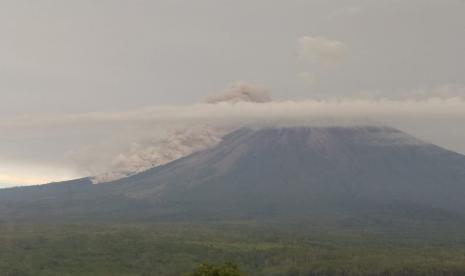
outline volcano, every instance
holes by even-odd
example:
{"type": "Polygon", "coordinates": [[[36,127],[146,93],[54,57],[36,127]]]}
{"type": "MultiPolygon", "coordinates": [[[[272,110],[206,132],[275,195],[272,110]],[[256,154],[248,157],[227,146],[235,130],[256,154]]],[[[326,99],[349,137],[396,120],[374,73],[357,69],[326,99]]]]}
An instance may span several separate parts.
{"type": "Polygon", "coordinates": [[[363,126],[359,127],[293,127],[271,128],[241,128],[225,136],[219,144],[214,147],[118,181],[95,185],[88,178],[60,183],[0,190],[0,219],[7,221],[105,221],[142,220],[146,221],[214,219],[302,219],[338,216],[362,217],[368,214],[398,216],[411,216],[421,218],[462,218],[465,214],[465,156],[422,141],[403,132],[389,127],[363,126]]]}

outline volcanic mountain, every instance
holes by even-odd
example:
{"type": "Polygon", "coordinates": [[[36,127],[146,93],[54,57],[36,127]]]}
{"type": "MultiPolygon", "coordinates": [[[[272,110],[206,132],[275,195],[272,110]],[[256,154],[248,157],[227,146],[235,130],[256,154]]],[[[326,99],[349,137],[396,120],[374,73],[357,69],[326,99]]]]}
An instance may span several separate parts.
{"type": "Polygon", "coordinates": [[[358,217],[368,214],[410,215],[424,217],[455,218],[465,216],[465,156],[444,149],[417,139],[393,128],[366,126],[362,127],[317,127],[243,128],[226,135],[217,146],[188,156],[130,177],[109,183],[94,185],[87,179],[29,187],[0,190],[0,219],[8,221],[105,221],[142,220],[146,221],[212,219],[240,219],[247,218],[279,219],[342,216],[358,217]]]}

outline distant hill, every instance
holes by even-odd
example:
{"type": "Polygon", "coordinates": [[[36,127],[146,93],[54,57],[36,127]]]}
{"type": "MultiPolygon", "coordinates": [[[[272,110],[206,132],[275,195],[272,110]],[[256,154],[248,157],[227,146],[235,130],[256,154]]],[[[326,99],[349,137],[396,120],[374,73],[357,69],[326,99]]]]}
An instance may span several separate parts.
{"type": "Polygon", "coordinates": [[[239,129],[229,134],[215,147],[130,177],[113,182],[94,185],[87,179],[30,187],[0,190],[0,219],[7,221],[87,221],[91,222],[139,220],[148,221],[173,220],[236,219],[297,219],[378,216],[398,218],[438,219],[455,220],[465,216],[465,156],[419,140],[392,127],[306,127],[239,129]]]}

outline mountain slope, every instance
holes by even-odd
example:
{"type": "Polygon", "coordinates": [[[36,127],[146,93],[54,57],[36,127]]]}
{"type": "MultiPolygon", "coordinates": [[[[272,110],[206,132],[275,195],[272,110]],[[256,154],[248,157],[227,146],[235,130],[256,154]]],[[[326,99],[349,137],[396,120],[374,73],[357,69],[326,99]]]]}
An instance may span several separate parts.
{"type": "Polygon", "coordinates": [[[48,186],[5,190],[0,192],[0,217],[7,219],[31,217],[29,209],[35,207],[35,218],[47,212],[49,217],[57,220],[98,218],[103,219],[157,219],[236,218],[282,218],[341,215],[359,216],[374,212],[392,215],[412,213],[416,216],[454,217],[465,215],[465,157],[461,155],[421,141],[395,129],[384,127],[304,127],[298,128],[288,128],[240,129],[228,135],[215,147],[119,181],[97,185],[68,183],[74,190],[63,188],[67,184],[53,184],[59,186],[48,186]]]}

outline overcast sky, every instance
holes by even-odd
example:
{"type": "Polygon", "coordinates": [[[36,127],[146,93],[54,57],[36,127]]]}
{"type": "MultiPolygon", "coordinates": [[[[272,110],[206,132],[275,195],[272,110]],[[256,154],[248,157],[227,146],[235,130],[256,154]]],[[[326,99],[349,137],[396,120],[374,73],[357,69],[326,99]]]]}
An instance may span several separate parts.
{"type": "Polygon", "coordinates": [[[147,128],[160,129],[164,123],[125,121],[109,124],[103,118],[124,117],[120,114],[139,114],[140,110],[179,106],[183,111],[240,80],[267,90],[275,101],[370,101],[375,108],[378,101],[395,101],[396,104],[411,103],[413,109],[420,112],[391,120],[396,126],[421,138],[465,154],[465,115],[459,110],[465,106],[465,0],[0,0],[0,184],[30,184],[85,176],[67,160],[70,152],[117,138],[126,132],[143,133],[147,128]],[[94,120],[76,120],[50,124],[50,120],[99,113],[100,123],[96,126],[94,120]],[[419,103],[435,101],[435,104],[415,109],[419,103]],[[128,126],[144,125],[136,130],[128,126]]]}

